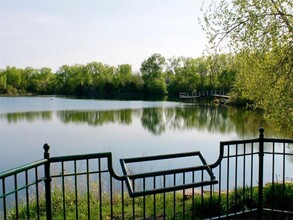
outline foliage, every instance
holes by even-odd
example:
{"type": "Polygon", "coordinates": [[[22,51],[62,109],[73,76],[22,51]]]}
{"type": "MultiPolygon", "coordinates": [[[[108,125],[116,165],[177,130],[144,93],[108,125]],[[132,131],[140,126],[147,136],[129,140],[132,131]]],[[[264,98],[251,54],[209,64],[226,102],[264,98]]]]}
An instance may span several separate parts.
{"type": "Polygon", "coordinates": [[[0,94],[12,95],[27,94],[46,94],[88,96],[92,97],[110,95],[136,94],[145,95],[166,95],[164,94],[177,95],[183,91],[189,91],[220,88],[229,91],[235,78],[229,73],[233,73],[231,62],[231,56],[223,54],[219,56],[210,57],[190,58],[182,57],[166,59],[161,54],[154,54],[142,62],[140,72],[134,73],[130,64],[121,64],[116,67],[98,62],[92,62],[85,65],[76,64],[71,66],[67,65],[62,65],[54,74],[50,68],[45,68],[36,69],[29,67],[22,69],[14,67],[7,67],[0,71],[0,94]],[[217,63],[217,68],[211,65],[211,63],[217,63]]]}
{"type": "Polygon", "coordinates": [[[288,72],[289,68],[285,67],[276,67],[276,61],[273,54],[267,54],[263,56],[255,54],[249,54],[250,58],[255,57],[249,63],[245,61],[248,55],[243,55],[239,56],[239,66],[241,69],[235,83],[234,94],[240,98],[248,100],[248,102],[253,103],[251,107],[263,109],[265,111],[265,115],[275,121],[279,127],[286,128],[288,132],[292,132],[293,116],[293,110],[292,106],[293,100],[293,72],[288,72]]]}
{"type": "MultiPolygon", "coordinates": [[[[52,214],[54,219],[62,219],[64,214],[69,219],[76,217],[76,211],[78,211],[78,217],[82,219],[88,218],[88,212],[90,209],[90,217],[95,219],[100,217],[101,212],[104,219],[112,217],[116,219],[120,219],[122,214],[122,210],[124,210],[123,214],[125,219],[131,219],[133,214],[133,207],[135,207],[135,217],[140,218],[144,216],[147,218],[153,218],[154,214],[154,201],[156,204],[156,216],[164,216],[168,219],[201,219],[205,218],[250,210],[257,208],[258,202],[258,187],[240,187],[227,193],[212,192],[196,193],[193,195],[184,196],[181,192],[151,195],[143,197],[130,198],[127,193],[122,194],[116,192],[111,196],[105,193],[100,194],[99,187],[97,184],[90,185],[90,195],[86,192],[76,194],[73,185],[66,185],[64,199],[63,192],[60,186],[54,184],[52,192],[52,214]],[[102,198],[102,203],[100,203],[100,195],[102,198]],[[176,206],[174,211],[174,202],[176,206]]],[[[269,209],[293,211],[293,183],[288,183],[284,184],[280,183],[270,183],[265,185],[264,189],[263,198],[264,207],[269,209]]],[[[39,209],[40,215],[40,219],[45,219],[45,201],[44,192],[40,192],[39,205],[34,198],[29,202],[29,210],[30,218],[35,218],[37,215],[37,209],[39,209]]],[[[23,200],[24,203],[20,203],[18,214],[19,218],[24,219],[28,218],[27,206],[23,200]]],[[[16,215],[15,210],[8,211],[8,219],[15,219],[16,215]]]]}
{"type": "Polygon", "coordinates": [[[291,0],[261,0],[257,1],[251,0],[233,0],[229,1],[221,0],[214,0],[207,8],[203,8],[204,16],[203,27],[207,34],[211,49],[217,53],[220,51],[228,51],[233,53],[236,59],[237,69],[236,81],[234,85],[233,93],[236,99],[243,99],[254,103],[253,107],[263,109],[266,115],[275,121],[279,127],[285,128],[288,132],[292,131],[293,110],[292,106],[293,100],[293,40],[293,5],[291,0]]]}
{"type": "Polygon", "coordinates": [[[200,78],[199,71],[198,73],[199,65],[200,63],[195,59],[181,57],[178,61],[182,62],[181,66],[171,67],[172,63],[174,63],[174,61],[170,60],[171,66],[170,64],[169,70],[175,76],[170,80],[168,89],[173,93],[177,93],[184,91],[192,91],[196,90],[199,86],[200,82],[199,83],[200,78]],[[172,71],[171,68],[175,68],[172,71]]]}
{"type": "Polygon", "coordinates": [[[264,203],[265,207],[266,207],[279,210],[285,209],[283,210],[293,211],[293,183],[287,183],[283,185],[284,184],[276,183],[274,184],[270,183],[269,185],[268,183],[264,189],[264,199],[265,197],[264,203]]]}
{"type": "Polygon", "coordinates": [[[270,50],[275,47],[284,48],[289,45],[292,46],[292,35],[293,31],[292,26],[292,9],[293,5],[290,0],[285,0],[281,1],[275,0],[261,0],[257,1],[251,0],[233,0],[229,1],[221,0],[213,0],[208,7],[209,8],[204,9],[204,20],[203,27],[206,32],[211,44],[211,46],[217,49],[222,49],[228,47],[232,50],[238,52],[243,50],[250,51],[268,52],[270,50]]]}
{"type": "Polygon", "coordinates": [[[148,93],[162,95],[167,93],[166,84],[165,80],[163,76],[163,72],[165,63],[165,58],[159,54],[152,54],[148,59],[143,61],[141,65],[140,72],[141,70],[143,81],[144,79],[145,87],[145,91],[148,93]]]}
{"type": "Polygon", "coordinates": [[[258,200],[258,189],[255,187],[251,187],[251,188],[247,186],[248,187],[238,188],[238,189],[231,192],[229,196],[229,203],[228,210],[230,213],[243,211],[244,210],[250,210],[254,208],[257,208],[258,200]]]}

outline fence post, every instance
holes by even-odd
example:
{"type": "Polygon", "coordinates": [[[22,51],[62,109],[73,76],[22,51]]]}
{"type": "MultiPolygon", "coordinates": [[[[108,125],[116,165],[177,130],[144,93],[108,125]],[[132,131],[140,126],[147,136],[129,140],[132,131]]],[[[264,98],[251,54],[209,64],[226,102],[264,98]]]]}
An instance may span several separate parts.
{"type": "Polygon", "coordinates": [[[264,156],[264,130],[265,129],[261,128],[259,130],[259,170],[258,187],[258,219],[262,219],[263,203],[263,176],[264,160],[263,162],[264,156]]]}
{"type": "Polygon", "coordinates": [[[52,220],[52,216],[51,199],[51,185],[50,168],[50,155],[49,151],[50,147],[48,144],[44,144],[43,148],[44,150],[44,158],[48,160],[45,164],[44,168],[45,182],[45,190],[46,208],[46,219],[48,220],[52,220]]]}

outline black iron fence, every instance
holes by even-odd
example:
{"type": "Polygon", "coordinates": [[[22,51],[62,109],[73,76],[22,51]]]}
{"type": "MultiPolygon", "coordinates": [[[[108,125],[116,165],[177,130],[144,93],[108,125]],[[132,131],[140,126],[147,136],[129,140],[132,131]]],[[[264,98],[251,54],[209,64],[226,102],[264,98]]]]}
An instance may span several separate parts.
{"type": "Polygon", "coordinates": [[[195,152],[135,158],[121,159],[121,163],[123,174],[118,176],[113,170],[111,153],[102,153],[72,156],[50,157],[48,144],[44,145],[44,159],[0,174],[0,219],[161,219],[233,219],[242,218],[261,219],[267,216],[274,216],[278,219],[292,218],[293,214],[293,139],[276,139],[263,137],[263,129],[260,129],[260,136],[255,139],[223,142],[220,143],[220,154],[218,160],[213,164],[207,164],[200,152],[195,152]],[[163,161],[171,161],[176,164],[177,159],[190,160],[195,162],[193,167],[185,167],[170,168],[163,161]],[[154,163],[155,169],[148,171],[149,163],[154,163]],[[142,166],[146,169],[137,169],[142,166]]]}

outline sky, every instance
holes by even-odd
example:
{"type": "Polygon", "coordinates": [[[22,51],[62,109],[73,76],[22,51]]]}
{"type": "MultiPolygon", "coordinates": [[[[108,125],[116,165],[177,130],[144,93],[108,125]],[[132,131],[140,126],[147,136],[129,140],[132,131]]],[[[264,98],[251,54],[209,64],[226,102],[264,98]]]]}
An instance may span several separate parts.
{"type": "Polygon", "coordinates": [[[10,66],[15,66],[19,68],[31,67],[35,68],[48,67],[55,71],[62,65],[86,64],[94,61],[116,66],[120,64],[131,64],[134,71],[138,71],[142,62],[154,53],[159,53],[166,58],[183,56],[188,57],[197,57],[201,56],[207,41],[198,20],[202,15],[200,10],[203,0],[0,0],[0,69],[10,66]]]}

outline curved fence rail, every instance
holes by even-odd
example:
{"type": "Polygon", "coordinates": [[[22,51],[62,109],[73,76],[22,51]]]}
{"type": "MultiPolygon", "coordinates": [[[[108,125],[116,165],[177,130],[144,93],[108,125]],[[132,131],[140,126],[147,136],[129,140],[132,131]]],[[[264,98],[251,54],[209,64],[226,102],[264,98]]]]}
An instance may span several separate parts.
{"type": "Polygon", "coordinates": [[[199,152],[194,152],[148,157],[121,159],[123,173],[121,177],[113,171],[111,153],[103,153],[55,157],[50,157],[48,144],[44,145],[44,159],[0,174],[0,219],[160,219],[227,219],[242,218],[261,219],[267,216],[275,216],[279,219],[291,219],[293,215],[293,171],[292,167],[293,159],[293,139],[282,139],[264,138],[262,128],[259,135],[256,139],[221,142],[219,159],[213,164],[207,164],[199,152]],[[175,161],[180,158],[186,160],[194,160],[194,166],[174,169],[164,169],[164,165],[156,162],[171,159],[175,161]],[[135,168],[137,163],[146,163],[154,160],[158,170],[150,172],[142,172],[135,168]],[[134,168],[128,168],[129,164],[134,164],[134,168]]]}

